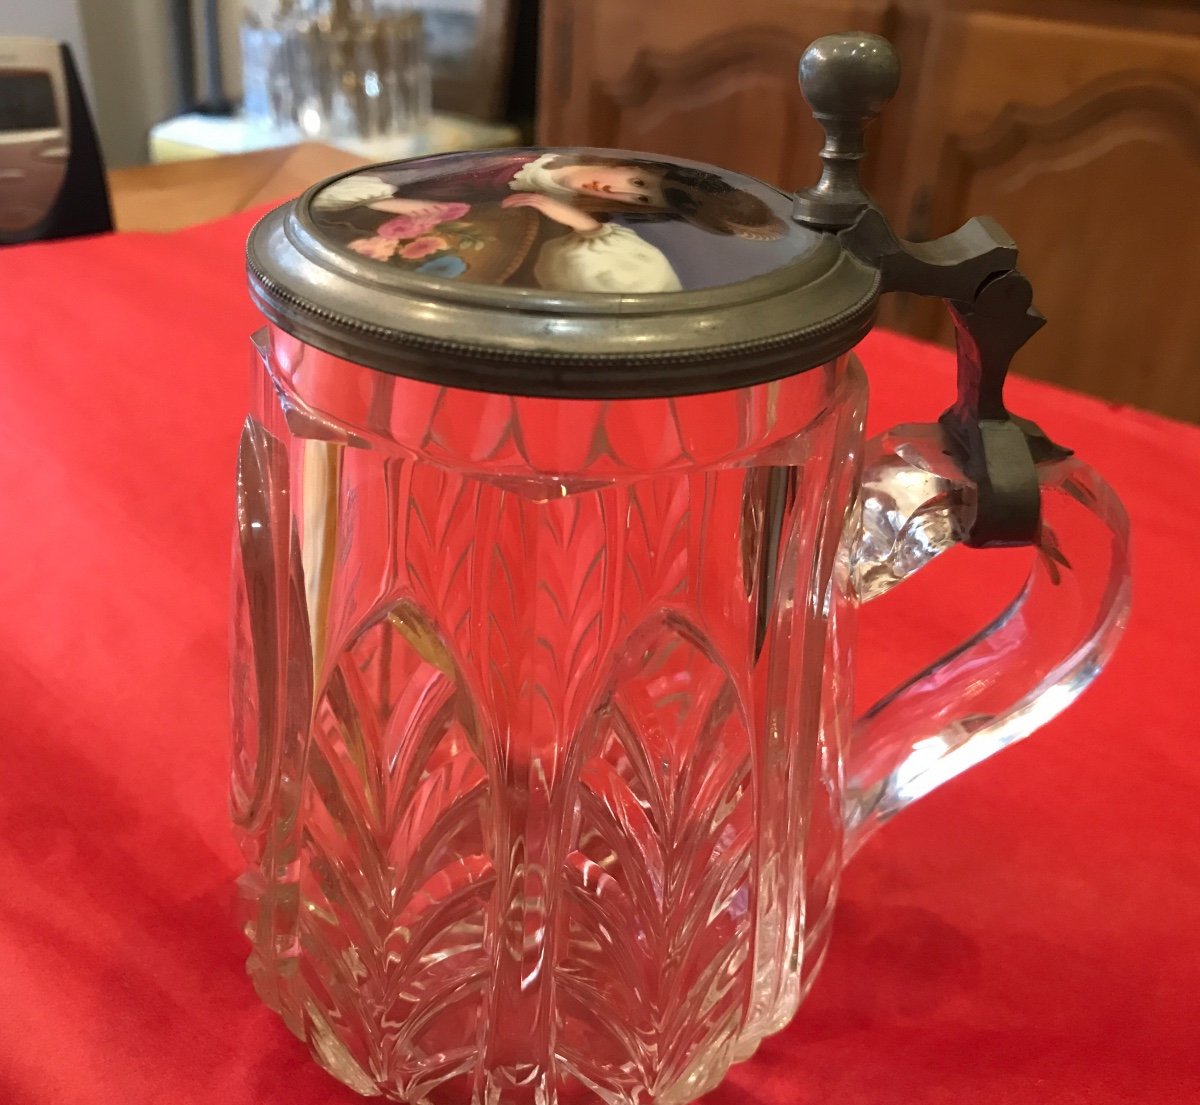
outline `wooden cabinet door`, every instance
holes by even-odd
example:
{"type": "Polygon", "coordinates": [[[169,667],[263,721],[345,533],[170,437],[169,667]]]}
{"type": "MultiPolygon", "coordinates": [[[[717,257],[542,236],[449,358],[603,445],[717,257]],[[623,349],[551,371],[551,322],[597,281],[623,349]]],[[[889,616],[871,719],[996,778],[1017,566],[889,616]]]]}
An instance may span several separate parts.
{"type": "Polygon", "coordinates": [[[538,139],[542,145],[589,145],[642,150],[705,161],[747,173],[791,189],[816,182],[821,136],[796,83],[799,59],[810,41],[823,34],[850,28],[887,34],[892,3],[882,0],[545,0],[542,13],[538,139]]]}
{"type": "MultiPolygon", "coordinates": [[[[977,12],[946,17],[931,47],[916,115],[920,142],[914,144],[903,193],[910,238],[946,234],[973,214],[993,214],[1019,243],[1021,267],[1033,281],[1036,303],[1050,322],[1014,362],[1014,370],[1183,418],[1200,420],[1200,72],[1200,35],[1108,27],[977,12]]],[[[952,341],[952,328],[940,306],[907,299],[883,318],[920,335],[952,341]]]]}

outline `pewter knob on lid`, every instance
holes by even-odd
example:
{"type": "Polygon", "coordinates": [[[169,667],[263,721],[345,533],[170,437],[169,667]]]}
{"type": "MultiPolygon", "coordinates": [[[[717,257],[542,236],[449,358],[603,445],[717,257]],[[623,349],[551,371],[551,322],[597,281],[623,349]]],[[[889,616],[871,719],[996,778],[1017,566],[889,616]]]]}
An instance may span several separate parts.
{"type": "Polygon", "coordinates": [[[861,183],[859,165],[864,153],[864,130],[897,91],[900,75],[900,62],[891,44],[881,36],[860,32],[832,34],[818,39],[805,51],[800,63],[800,84],[805,98],[825,132],[825,144],[820,154],[823,166],[819,183],[796,194],[795,219],[811,226],[834,229],[850,226],[872,202],[861,183]]]}

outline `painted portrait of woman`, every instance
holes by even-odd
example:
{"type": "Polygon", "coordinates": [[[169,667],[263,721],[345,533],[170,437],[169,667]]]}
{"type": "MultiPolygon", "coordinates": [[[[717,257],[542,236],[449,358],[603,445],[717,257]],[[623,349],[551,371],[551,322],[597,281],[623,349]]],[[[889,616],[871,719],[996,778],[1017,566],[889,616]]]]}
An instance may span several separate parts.
{"type": "Polygon", "coordinates": [[[784,237],[787,223],[764,199],[705,170],[673,163],[598,155],[530,152],[467,156],[439,176],[413,180],[404,166],[341,178],[315,195],[311,208],[318,225],[361,256],[443,278],[571,292],[645,293],[674,291],[725,282],[718,274],[689,274],[674,253],[662,223],[689,228],[694,253],[706,251],[718,262],[713,242],[768,243],[784,237]]]}

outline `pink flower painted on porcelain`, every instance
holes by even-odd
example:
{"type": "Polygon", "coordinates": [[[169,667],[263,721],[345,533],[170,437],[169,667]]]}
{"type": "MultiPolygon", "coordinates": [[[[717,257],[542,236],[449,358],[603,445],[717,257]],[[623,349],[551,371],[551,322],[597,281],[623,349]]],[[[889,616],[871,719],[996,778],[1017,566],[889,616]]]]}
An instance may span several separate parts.
{"type": "Polygon", "coordinates": [[[352,240],[348,244],[348,248],[364,257],[380,261],[388,261],[395,253],[399,245],[397,241],[378,236],[352,240]]]}
{"type": "Polygon", "coordinates": [[[418,238],[405,245],[400,251],[400,257],[409,260],[417,260],[449,248],[449,243],[444,237],[427,235],[418,238]]]}
{"type": "MultiPolygon", "coordinates": [[[[377,235],[384,238],[401,240],[414,239],[426,234],[442,223],[461,218],[469,212],[470,208],[468,204],[455,202],[453,203],[432,203],[415,206],[410,210],[401,212],[383,223],[377,230],[377,235]]],[[[388,209],[382,202],[378,207],[384,210],[388,209]]],[[[392,201],[392,205],[405,201],[392,201]]]]}

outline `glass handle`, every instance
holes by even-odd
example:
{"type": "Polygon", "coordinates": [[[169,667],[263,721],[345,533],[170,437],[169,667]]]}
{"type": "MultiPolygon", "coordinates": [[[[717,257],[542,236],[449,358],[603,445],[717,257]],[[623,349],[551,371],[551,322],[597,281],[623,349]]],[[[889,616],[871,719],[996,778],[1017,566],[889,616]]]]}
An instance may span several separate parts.
{"type": "MultiPolygon", "coordinates": [[[[1036,465],[1041,497],[1041,520],[1029,574],[1019,594],[991,624],[877,702],[855,722],[846,763],[844,802],[847,858],[880,825],[911,802],[1053,719],[1095,678],[1118,641],[1126,622],[1130,596],[1128,522],[1114,492],[1093,469],[1072,457],[1057,456],[1036,465]]],[[[898,427],[867,444],[859,520],[842,557],[848,585],[860,603],[881,596],[950,546],[967,540],[979,490],[963,471],[941,425],[898,427]]]]}

